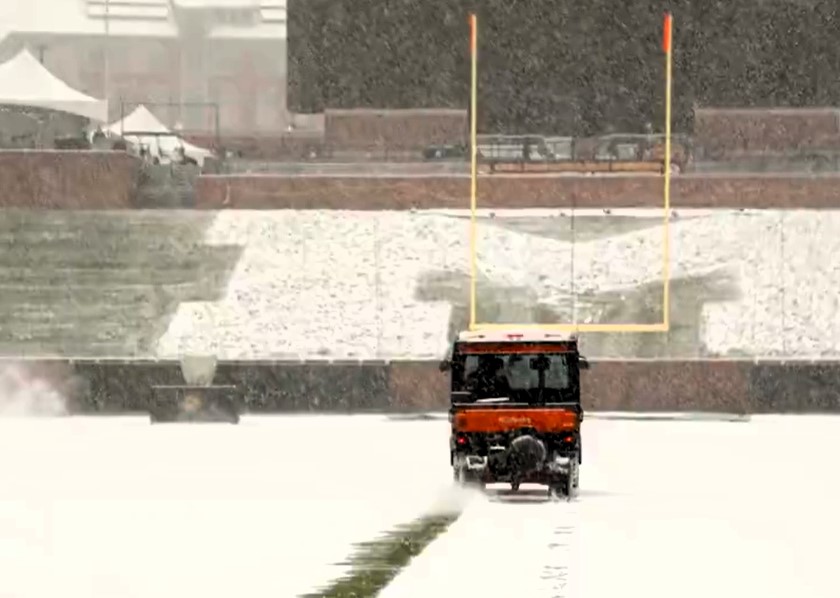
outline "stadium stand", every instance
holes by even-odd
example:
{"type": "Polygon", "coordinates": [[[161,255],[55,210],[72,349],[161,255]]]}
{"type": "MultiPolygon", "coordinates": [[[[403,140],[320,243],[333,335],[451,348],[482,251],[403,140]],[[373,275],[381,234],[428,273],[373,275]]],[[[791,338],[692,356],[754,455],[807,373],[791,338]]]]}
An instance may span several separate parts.
{"type": "MultiPolygon", "coordinates": [[[[6,212],[2,225],[0,352],[6,355],[123,356],[174,359],[184,353],[213,353],[221,360],[252,359],[367,360],[398,359],[435,360],[443,353],[449,335],[466,324],[468,289],[467,214],[453,211],[340,212],[340,210],[201,212],[6,212]]],[[[829,290],[840,285],[840,266],[826,266],[839,251],[840,213],[832,211],[681,211],[672,217],[672,330],[666,335],[584,335],[584,350],[594,358],[827,357],[840,352],[838,297],[829,290]]],[[[659,211],[577,211],[574,221],[561,211],[517,211],[515,215],[502,211],[481,218],[479,234],[479,319],[500,322],[569,322],[575,313],[579,321],[626,323],[658,322],[661,317],[662,227],[659,211]]]]}
{"type": "Polygon", "coordinates": [[[153,356],[155,339],[166,330],[168,319],[180,302],[190,300],[212,300],[220,296],[228,274],[241,252],[238,248],[202,246],[202,235],[213,215],[188,212],[139,212],[29,211],[6,210],[0,220],[0,302],[0,354],[12,356],[60,355],[70,357],[153,356]]]}

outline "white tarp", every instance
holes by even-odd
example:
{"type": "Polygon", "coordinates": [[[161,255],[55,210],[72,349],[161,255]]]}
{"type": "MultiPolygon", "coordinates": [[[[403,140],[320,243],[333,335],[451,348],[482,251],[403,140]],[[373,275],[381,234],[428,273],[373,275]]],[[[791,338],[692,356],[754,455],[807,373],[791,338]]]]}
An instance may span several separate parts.
{"type": "Polygon", "coordinates": [[[179,137],[158,120],[144,105],[140,105],[133,111],[122,119],[108,126],[106,130],[109,134],[123,137],[129,142],[136,145],[144,146],[155,156],[161,151],[170,159],[178,148],[183,148],[185,155],[194,159],[202,166],[206,157],[212,156],[212,152],[208,150],[189,143],[179,137]]]}
{"type": "Polygon", "coordinates": [[[65,112],[85,117],[98,122],[105,122],[107,118],[107,102],[94,98],[74,89],[53,74],[45,67],[27,50],[23,49],[17,55],[0,65],[0,104],[35,107],[65,112]]]}

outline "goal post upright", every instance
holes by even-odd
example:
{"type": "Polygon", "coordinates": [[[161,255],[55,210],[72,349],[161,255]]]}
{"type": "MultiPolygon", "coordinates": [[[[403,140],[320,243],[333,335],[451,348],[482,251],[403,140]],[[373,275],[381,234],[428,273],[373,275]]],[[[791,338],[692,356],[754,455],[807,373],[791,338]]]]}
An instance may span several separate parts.
{"type": "Polygon", "coordinates": [[[472,331],[476,327],[477,278],[477,224],[476,220],[477,204],[477,68],[478,51],[477,44],[478,27],[476,14],[472,13],[469,18],[470,32],[470,55],[471,71],[470,94],[470,146],[471,164],[470,187],[470,312],[469,326],[472,331]]]}
{"type": "Polygon", "coordinates": [[[663,318],[660,323],[562,323],[546,324],[524,323],[481,323],[477,322],[477,148],[477,70],[478,55],[477,40],[478,32],[477,15],[473,13],[469,15],[471,77],[470,86],[470,277],[469,331],[495,331],[536,329],[550,331],[576,333],[666,333],[670,330],[670,202],[672,148],[671,144],[672,60],[673,19],[670,12],[665,12],[663,28],[663,48],[665,56],[665,143],[663,171],[663,296],[662,300],[663,318]]]}
{"type": "Polygon", "coordinates": [[[672,84],[672,49],[673,19],[670,12],[666,12],[664,17],[663,34],[663,47],[665,55],[665,148],[664,174],[663,205],[664,210],[663,221],[663,324],[667,332],[670,324],[670,200],[671,174],[671,122],[672,84]]]}

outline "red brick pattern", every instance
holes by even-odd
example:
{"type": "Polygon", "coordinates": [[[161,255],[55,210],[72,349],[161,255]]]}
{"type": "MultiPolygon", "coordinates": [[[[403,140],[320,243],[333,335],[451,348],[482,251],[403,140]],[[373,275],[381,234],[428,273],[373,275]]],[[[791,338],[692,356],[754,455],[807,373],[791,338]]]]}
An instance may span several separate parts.
{"type": "Polygon", "coordinates": [[[109,209],[133,207],[134,192],[141,164],[139,160],[123,152],[51,151],[0,151],[0,207],[56,209],[109,209]]]}
{"type": "Polygon", "coordinates": [[[338,150],[344,149],[371,150],[386,148],[391,151],[419,150],[431,144],[452,144],[466,141],[468,129],[467,110],[431,109],[388,110],[349,109],[347,110],[325,110],[325,141],[328,148],[338,150]]]}
{"type": "MultiPolygon", "coordinates": [[[[198,207],[210,209],[229,207],[248,209],[318,209],[401,210],[413,208],[469,208],[469,178],[453,176],[398,176],[376,177],[306,176],[242,176],[202,176],[197,180],[196,199],[198,207]]],[[[479,207],[491,208],[620,207],[659,207],[663,205],[663,178],[658,176],[606,176],[482,175],[478,183],[479,207]]],[[[672,178],[671,203],[673,207],[698,208],[835,208],[840,206],[840,176],[730,175],[685,175],[672,178]]]]}
{"type": "MultiPolygon", "coordinates": [[[[797,411],[801,405],[788,405],[761,395],[752,382],[753,372],[758,366],[746,361],[606,361],[594,363],[591,369],[582,373],[582,400],[586,409],[598,411],[697,411],[743,413],[765,412],[765,405],[774,405],[778,411],[797,411]]],[[[440,373],[435,363],[404,364],[398,362],[391,365],[390,375],[392,399],[398,397],[395,407],[434,410],[446,409],[449,402],[446,376],[440,373]]],[[[771,363],[770,369],[783,376],[783,367],[771,363]]],[[[836,372],[839,364],[831,363],[828,367],[836,372]]],[[[814,409],[819,404],[814,398],[814,409]]]]}
{"type": "Polygon", "coordinates": [[[695,110],[694,123],[695,141],[705,149],[720,157],[742,153],[781,152],[789,150],[830,146],[840,147],[840,110],[833,108],[791,108],[746,109],[700,108],[695,110]]]}
{"type": "MultiPolygon", "coordinates": [[[[835,390],[840,382],[840,362],[762,362],[714,360],[680,361],[596,361],[582,375],[582,400],[587,411],[694,411],[740,413],[839,413],[840,401],[835,390]]],[[[436,361],[344,365],[325,363],[242,362],[220,363],[214,383],[236,385],[248,410],[256,412],[334,411],[353,412],[421,411],[446,410],[449,404],[447,375],[439,371],[436,361]]],[[[25,380],[42,380],[69,400],[69,406],[73,411],[99,412],[142,411],[148,409],[152,384],[182,384],[178,362],[82,361],[47,360],[40,362],[3,362],[0,367],[15,367],[25,380]]]]}
{"type": "Polygon", "coordinates": [[[447,374],[439,370],[436,363],[424,362],[393,362],[389,371],[389,386],[391,403],[395,409],[406,410],[445,409],[448,403],[448,391],[449,383],[447,374]]]}

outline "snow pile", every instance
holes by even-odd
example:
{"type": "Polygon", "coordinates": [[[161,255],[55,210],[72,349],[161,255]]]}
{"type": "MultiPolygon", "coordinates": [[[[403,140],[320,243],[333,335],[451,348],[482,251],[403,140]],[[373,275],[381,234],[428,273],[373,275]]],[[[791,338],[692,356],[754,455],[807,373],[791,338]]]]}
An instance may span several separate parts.
{"type": "Polygon", "coordinates": [[[67,414],[67,403],[65,397],[47,380],[36,375],[26,364],[11,362],[0,363],[0,417],[59,416],[67,414]]]}

